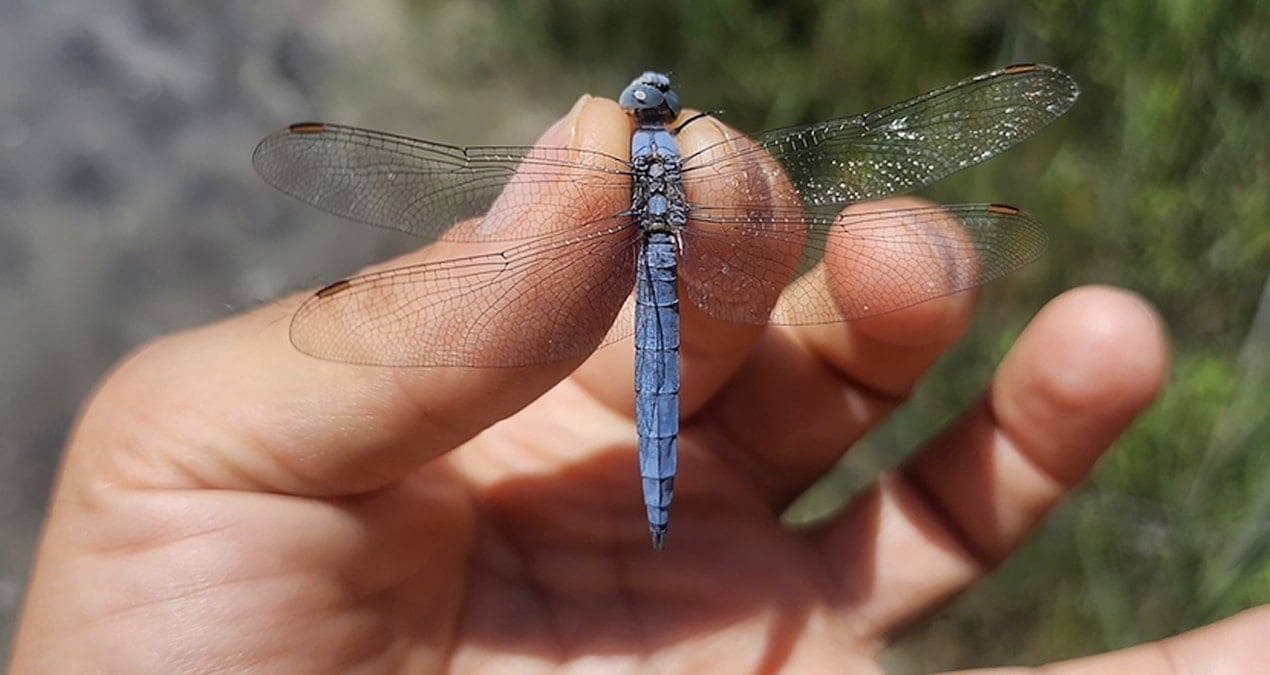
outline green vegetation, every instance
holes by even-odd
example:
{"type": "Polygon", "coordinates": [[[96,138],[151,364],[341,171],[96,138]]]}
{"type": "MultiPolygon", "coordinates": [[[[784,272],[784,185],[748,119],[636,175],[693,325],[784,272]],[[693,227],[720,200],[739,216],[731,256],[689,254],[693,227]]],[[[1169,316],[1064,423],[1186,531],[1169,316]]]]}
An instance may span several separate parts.
{"type": "MultiPolygon", "coordinates": [[[[922,193],[938,201],[1001,201],[1027,208],[1047,223],[1054,245],[1043,261],[983,292],[984,312],[975,328],[891,422],[871,436],[801,509],[814,514],[838,503],[878,467],[894,463],[971,401],[1012,339],[1045,300],[1078,284],[1107,283],[1134,289],[1159,307],[1171,331],[1176,355],[1171,383],[1160,401],[1118,444],[1092,479],[1001,572],[899,646],[921,667],[1031,662],[1090,653],[1176,633],[1270,599],[1270,301],[1263,299],[1270,265],[1270,148],[1266,102],[1270,80],[1270,5],[1252,0],[1099,3],[1051,0],[1022,5],[994,0],[916,6],[910,3],[728,0],[664,3],[525,0],[479,5],[464,56],[468,73],[493,72],[530,81],[572,81],[611,97],[634,74],[647,68],[671,70],[688,104],[723,111],[729,125],[753,131],[871,109],[952,81],[1014,62],[1046,62],[1062,67],[1078,79],[1084,94],[1068,117],[1006,155],[922,193]]],[[[417,2],[417,18],[424,23],[441,10],[436,2],[417,2]]]]}

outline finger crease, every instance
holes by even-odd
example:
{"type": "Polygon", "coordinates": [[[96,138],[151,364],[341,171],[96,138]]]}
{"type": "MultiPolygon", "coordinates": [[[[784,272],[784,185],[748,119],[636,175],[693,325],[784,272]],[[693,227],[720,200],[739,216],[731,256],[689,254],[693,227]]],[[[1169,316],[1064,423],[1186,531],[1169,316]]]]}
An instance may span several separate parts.
{"type": "Polygon", "coordinates": [[[867,397],[887,406],[896,406],[908,395],[908,391],[898,392],[890,392],[876,386],[868,384],[858,376],[840,367],[819,350],[809,348],[804,346],[811,356],[826,367],[845,388],[852,389],[867,397]]]}
{"type": "MultiPolygon", "coordinates": [[[[730,459],[726,462],[722,462],[723,468],[745,477],[747,483],[761,488],[766,484],[761,478],[766,475],[769,468],[768,463],[757,461],[760,454],[758,449],[740,440],[734,435],[731,425],[723,424],[712,424],[707,427],[712,429],[715,440],[723,443],[731,450],[727,454],[730,459]]],[[[718,442],[713,442],[709,445],[714,448],[720,447],[718,442]]],[[[721,454],[716,451],[711,453],[716,455],[721,454]]]]}
{"type": "Polygon", "coordinates": [[[938,524],[955,542],[961,553],[984,571],[990,570],[996,567],[997,561],[979,546],[974,539],[950,512],[943,508],[942,503],[937,494],[921,479],[919,474],[913,472],[908,464],[898,469],[896,485],[907,491],[912,499],[905,499],[905,503],[912,503],[921,506],[928,516],[938,524]]]}

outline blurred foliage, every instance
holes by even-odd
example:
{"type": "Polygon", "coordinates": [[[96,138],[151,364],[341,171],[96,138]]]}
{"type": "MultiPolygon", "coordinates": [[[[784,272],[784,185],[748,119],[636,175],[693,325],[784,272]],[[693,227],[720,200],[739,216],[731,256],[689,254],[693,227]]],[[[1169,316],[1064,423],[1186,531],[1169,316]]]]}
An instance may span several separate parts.
{"type": "Polygon", "coordinates": [[[1083,95],[1067,118],[1000,158],[947,180],[922,194],[940,201],[1004,201],[1037,213],[1050,229],[1053,247],[1041,264],[984,290],[982,319],[893,419],[865,440],[839,472],[799,506],[804,517],[830,509],[879,468],[892,464],[970,402],[1010,343],[1043,300],[1076,285],[1098,282],[1133,288],[1159,307],[1172,334],[1176,356],[1170,384],[1159,403],[1122,438],[1086,488],[1058,512],[1014,560],[906,642],[918,667],[1029,662],[1089,653],[1168,635],[1270,600],[1270,371],[1270,307],[1252,321],[1270,268],[1270,146],[1265,103],[1270,74],[1270,4],[1253,0],[1102,3],[1046,0],[1025,4],[995,0],[941,3],[720,0],[664,3],[521,0],[469,3],[414,0],[419,22],[462,12],[465,48],[457,77],[510,72],[569,98],[589,88],[613,97],[632,76],[648,68],[671,71],[688,105],[723,112],[728,124],[749,131],[862,112],[1010,62],[1047,62],[1068,70],[1082,86],[1083,95]]]}

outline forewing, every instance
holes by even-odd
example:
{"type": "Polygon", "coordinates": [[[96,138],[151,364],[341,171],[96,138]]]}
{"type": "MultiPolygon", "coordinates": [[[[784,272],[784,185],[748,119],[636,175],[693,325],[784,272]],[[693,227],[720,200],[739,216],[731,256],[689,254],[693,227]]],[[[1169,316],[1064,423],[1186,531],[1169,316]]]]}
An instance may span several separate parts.
{"type": "Polygon", "coordinates": [[[807,209],[832,214],[845,205],[912,191],[999,154],[1061,116],[1074,102],[1079,92],[1076,84],[1067,74],[1045,65],[1018,65],[970,78],[870,113],[771,132],[755,138],[752,145],[723,140],[685,158],[685,182],[720,179],[713,166],[753,163],[759,171],[783,171],[788,177],[787,194],[752,194],[747,188],[754,183],[753,177],[736,177],[730,193],[719,193],[720,204],[739,205],[796,199],[807,209]],[[745,156],[765,152],[777,162],[745,162],[745,156]]]}
{"type": "Polygon", "coordinates": [[[532,215],[534,209],[555,213],[568,204],[594,199],[597,192],[629,193],[629,173],[625,160],[592,151],[564,148],[516,147],[458,147],[358,128],[324,123],[298,123],[267,136],[253,153],[253,165],[265,181],[285,193],[328,212],[357,221],[401,231],[428,239],[467,242],[507,241],[533,237],[548,231],[562,231],[578,225],[565,219],[551,219],[546,231],[540,218],[501,223],[501,229],[452,228],[457,223],[485,214],[509,182],[516,181],[514,210],[532,215]]]}

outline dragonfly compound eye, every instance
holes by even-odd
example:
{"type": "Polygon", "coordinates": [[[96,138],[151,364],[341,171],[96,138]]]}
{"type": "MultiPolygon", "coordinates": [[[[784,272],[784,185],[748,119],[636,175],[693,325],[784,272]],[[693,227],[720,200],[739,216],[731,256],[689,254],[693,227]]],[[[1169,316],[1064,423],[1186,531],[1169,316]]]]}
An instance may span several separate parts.
{"type": "Polygon", "coordinates": [[[622,93],[619,99],[619,105],[639,122],[668,124],[680,115],[681,107],[678,95],[671,89],[669,77],[663,74],[649,71],[634,79],[622,93]]]}

